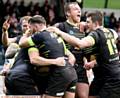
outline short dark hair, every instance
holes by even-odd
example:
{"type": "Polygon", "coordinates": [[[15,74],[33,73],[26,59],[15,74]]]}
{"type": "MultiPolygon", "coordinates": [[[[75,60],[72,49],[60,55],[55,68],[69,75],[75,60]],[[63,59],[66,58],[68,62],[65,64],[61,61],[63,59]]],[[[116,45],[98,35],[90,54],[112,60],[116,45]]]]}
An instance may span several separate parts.
{"type": "Polygon", "coordinates": [[[40,15],[36,15],[34,16],[31,18],[30,18],[28,22],[31,23],[35,23],[42,24],[40,23],[45,24],[46,24],[46,21],[44,17],[40,15]]]}
{"type": "Polygon", "coordinates": [[[76,2],[69,2],[65,4],[64,7],[64,12],[67,17],[67,12],[70,11],[70,5],[75,4],[79,4],[76,2]]]}
{"type": "Polygon", "coordinates": [[[97,12],[89,13],[87,16],[87,17],[91,17],[91,19],[93,23],[97,21],[101,27],[102,23],[103,25],[103,14],[99,11],[95,11],[97,12]]]}

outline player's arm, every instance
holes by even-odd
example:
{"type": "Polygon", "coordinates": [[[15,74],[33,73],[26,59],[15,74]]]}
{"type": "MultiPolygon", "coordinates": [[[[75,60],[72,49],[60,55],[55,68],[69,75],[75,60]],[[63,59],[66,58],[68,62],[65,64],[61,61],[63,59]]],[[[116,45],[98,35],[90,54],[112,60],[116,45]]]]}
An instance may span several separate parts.
{"type": "Polygon", "coordinates": [[[25,35],[24,33],[19,42],[19,46],[22,48],[25,48],[30,46],[34,46],[31,36],[33,34],[29,31],[31,30],[27,30],[25,33],[25,35]],[[31,45],[31,43],[32,43],[32,44],[31,45]]]}
{"type": "Polygon", "coordinates": [[[76,60],[73,54],[67,49],[66,54],[68,58],[68,62],[72,65],[74,65],[76,60]]]}
{"type": "Polygon", "coordinates": [[[97,63],[96,59],[94,55],[91,55],[90,57],[90,61],[88,62],[86,57],[84,57],[84,68],[87,70],[94,68],[97,63]]]}
{"type": "Polygon", "coordinates": [[[2,29],[2,33],[3,31],[2,36],[2,42],[4,46],[7,46],[11,43],[15,42],[17,39],[17,37],[11,38],[8,37],[8,30],[10,26],[10,23],[9,25],[8,20],[6,20],[3,24],[2,29]]]}
{"type": "Polygon", "coordinates": [[[20,49],[19,45],[15,43],[11,43],[8,47],[5,53],[5,57],[8,58],[13,58],[15,55],[20,49]]]}
{"type": "Polygon", "coordinates": [[[33,47],[29,48],[28,52],[31,64],[33,64],[37,66],[43,66],[54,65],[61,66],[65,66],[65,62],[64,57],[60,57],[55,59],[48,59],[44,58],[39,55],[39,50],[37,48],[33,47]]]}
{"type": "Polygon", "coordinates": [[[84,68],[87,70],[94,68],[94,67],[97,63],[96,60],[91,60],[93,61],[87,62],[84,64],[84,68]]]}
{"type": "Polygon", "coordinates": [[[63,38],[64,40],[70,44],[79,48],[83,48],[87,47],[92,46],[95,44],[95,41],[93,37],[92,36],[88,36],[84,38],[81,40],[80,39],[66,33],[65,33],[57,28],[53,27],[49,27],[47,30],[51,32],[53,32],[57,34],[63,38]]]}
{"type": "Polygon", "coordinates": [[[11,38],[8,37],[8,32],[6,31],[7,32],[3,32],[2,35],[2,42],[5,47],[9,46],[12,42],[13,44],[17,39],[17,37],[11,38]]]}
{"type": "Polygon", "coordinates": [[[25,35],[23,35],[20,40],[19,42],[19,46],[22,48],[29,47],[30,46],[28,41],[28,37],[25,35]]]}

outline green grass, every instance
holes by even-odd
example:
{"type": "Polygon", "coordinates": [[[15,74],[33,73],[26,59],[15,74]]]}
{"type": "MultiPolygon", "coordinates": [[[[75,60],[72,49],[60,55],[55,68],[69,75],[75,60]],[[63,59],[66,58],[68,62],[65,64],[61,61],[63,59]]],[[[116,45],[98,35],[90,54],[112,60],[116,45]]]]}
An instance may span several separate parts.
{"type": "MultiPolygon", "coordinates": [[[[105,0],[84,0],[84,7],[87,8],[104,8],[105,0]]],[[[120,9],[120,0],[108,0],[108,8],[115,9],[120,9]]]]}
{"type": "Polygon", "coordinates": [[[120,9],[120,0],[109,0],[108,4],[108,8],[120,9]]]}

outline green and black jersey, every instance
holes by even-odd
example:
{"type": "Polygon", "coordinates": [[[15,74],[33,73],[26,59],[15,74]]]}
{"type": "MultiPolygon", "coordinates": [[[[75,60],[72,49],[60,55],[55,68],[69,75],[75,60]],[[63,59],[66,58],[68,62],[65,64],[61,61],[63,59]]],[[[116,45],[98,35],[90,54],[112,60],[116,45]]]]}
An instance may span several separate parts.
{"type": "MultiPolygon", "coordinates": [[[[23,48],[21,49],[20,50],[17,55],[16,54],[15,60],[12,67],[11,68],[10,72],[23,72],[21,74],[27,73],[26,72],[28,69],[28,63],[30,63],[28,53],[28,48],[23,48]],[[25,64],[27,65],[24,65],[25,64]]],[[[20,38],[23,36],[18,36],[16,42],[14,42],[18,44],[20,39],[20,38]]]]}
{"type": "Polygon", "coordinates": [[[66,52],[66,48],[64,42],[61,37],[56,35],[55,33],[51,33],[45,30],[41,32],[39,32],[35,34],[27,40],[29,40],[30,47],[31,46],[36,46],[37,49],[38,47],[41,56],[46,58],[53,59],[58,58],[56,57],[61,57],[65,56],[66,52]]]}
{"type": "MultiPolygon", "coordinates": [[[[84,38],[85,37],[85,33],[80,32],[79,28],[78,27],[71,24],[67,21],[66,22],[60,23],[59,22],[58,28],[62,31],[76,37],[80,39],[84,38]]],[[[83,57],[84,57],[82,49],[79,49],[70,45],[71,44],[66,43],[67,48],[73,53],[76,59],[76,63],[84,65],[83,64],[83,57]]]]}
{"type": "Polygon", "coordinates": [[[97,54],[96,58],[97,62],[98,63],[101,74],[101,76],[109,78],[109,77],[112,78],[116,78],[114,77],[120,78],[120,70],[119,57],[117,47],[115,42],[117,38],[117,33],[115,31],[108,29],[104,28],[100,28],[95,31],[90,33],[89,36],[90,36],[94,39],[95,43],[94,47],[95,46],[96,46],[98,56],[97,54]]]}

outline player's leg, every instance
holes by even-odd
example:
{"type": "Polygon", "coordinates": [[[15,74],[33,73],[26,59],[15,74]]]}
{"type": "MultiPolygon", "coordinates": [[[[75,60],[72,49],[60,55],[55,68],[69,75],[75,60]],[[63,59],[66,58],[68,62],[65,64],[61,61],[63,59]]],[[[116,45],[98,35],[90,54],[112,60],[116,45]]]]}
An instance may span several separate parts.
{"type": "Polygon", "coordinates": [[[78,80],[76,86],[76,93],[75,98],[88,98],[89,92],[89,84],[87,75],[86,71],[83,67],[83,66],[79,64],[80,65],[75,65],[76,73],[77,71],[78,80]]]}
{"type": "Polygon", "coordinates": [[[72,82],[68,87],[66,91],[64,96],[62,97],[65,98],[75,98],[76,85],[77,81],[78,80],[76,80],[72,82]]]}

